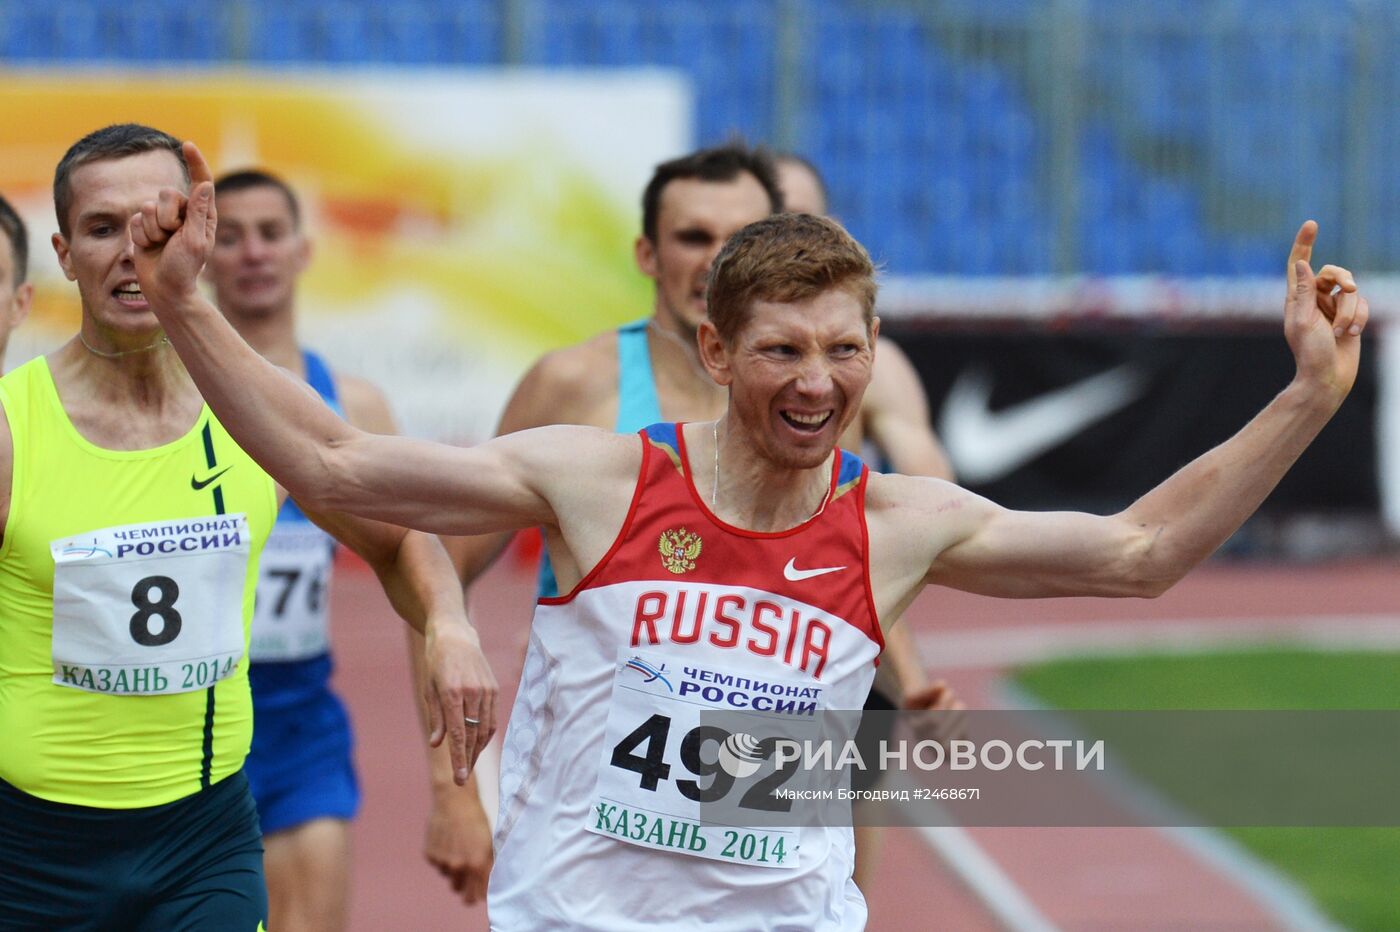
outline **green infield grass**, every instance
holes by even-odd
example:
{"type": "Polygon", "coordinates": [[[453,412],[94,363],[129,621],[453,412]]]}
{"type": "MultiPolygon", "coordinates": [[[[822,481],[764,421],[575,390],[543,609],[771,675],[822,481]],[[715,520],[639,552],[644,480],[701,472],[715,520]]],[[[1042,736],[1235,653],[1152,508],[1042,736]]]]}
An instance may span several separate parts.
{"type": "MultiPolygon", "coordinates": [[[[1160,709],[1400,709],[1400,653],[1347,653],[1259,650],[1221,653],[1062,660],[1024,668],[1015,673],[1016,685],[1045,705],[1067,710],[1160,709]]],[[[1356,930],[1393,930],[1400,927],[1400,828],[1276,828],[1232,827],[1222,829],[1257,856],[1288,874],[1341,924],[1356,930]]]]}

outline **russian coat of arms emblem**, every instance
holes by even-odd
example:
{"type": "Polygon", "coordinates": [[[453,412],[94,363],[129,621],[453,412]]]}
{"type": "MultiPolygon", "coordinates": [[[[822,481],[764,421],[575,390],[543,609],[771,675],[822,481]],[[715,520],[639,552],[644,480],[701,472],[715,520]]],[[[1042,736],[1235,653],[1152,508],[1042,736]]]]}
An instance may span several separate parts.
{"type": "Polygon", "coordinates": [[[660,535],[659,548],[663,564],[668,571],[678,575],[695,569],[695,560],[701,553],[702,541],[699,535],[683,528],[666,530],[660,535]]]}

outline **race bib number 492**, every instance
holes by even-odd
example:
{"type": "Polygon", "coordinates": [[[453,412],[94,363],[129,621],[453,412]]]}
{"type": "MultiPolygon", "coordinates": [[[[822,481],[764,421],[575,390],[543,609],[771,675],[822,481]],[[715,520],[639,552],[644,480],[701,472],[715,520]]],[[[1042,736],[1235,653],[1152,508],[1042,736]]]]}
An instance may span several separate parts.
{"type": "Polygon", "coordinates": [[[51,542],[54,571],[52,652],[55,684],[92,692],[126,696],[172,694],[206,688],[233,673],[243,652],[243,597],[250,546],[246,515],[233,514],[145,523],[102,529],[51,542]]]}
{"type": "Polygon", "coordinates": [[[790,811],[790,803],[784,797],[784,785],[793,775],[793,768],[779,768],[750,779],[773,749],[748,734],[717,727],[706,713],[734,711],[734,697],[742,692],[748,709],[767,719],[777,714],[775,696],[815,695],[820,688],[744,677],[745,691],[711,686],[713,671],[684,665],[663,653],[621,651],[610,702],[603,753],[586,829],[626,843],[719,861],[781,869],[798,867],[801,829],[795,822],[775,826],[773,816],[790,811]],[[706,816],[718,809],[721,803],[731,815],[720,821],[706,816]],[[746,816],[768,827],[741,827],[746,816]]]}

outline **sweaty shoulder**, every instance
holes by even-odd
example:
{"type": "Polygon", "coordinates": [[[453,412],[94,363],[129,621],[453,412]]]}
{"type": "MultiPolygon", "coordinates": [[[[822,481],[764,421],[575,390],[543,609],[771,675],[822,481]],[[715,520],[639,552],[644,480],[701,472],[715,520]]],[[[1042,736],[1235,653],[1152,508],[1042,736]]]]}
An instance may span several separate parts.
{"type": "Polygon", "coordinates": [[[636,435],[623,435],[597,428],[574,425],[555,425],[517,432],[489,442],[509,449],[507,456],[520,458],[518,474],[528,475],[534,492],[548,502],[554,520],[544,528],[560,585],[566,589],[607,553],[626,517],[634,495],[644,453],[641,439],[636,435]]]}
{"type": "Polygon", "coordinates": [[[881,549],[883,544],[896,552],[904,548],[911,550],[929,549],[928,559],[966,534],[968,528],[983,519],[987,501],[950,482],[936,478],[870,473],[866,494],[866,518],[870,529],[872,548],[881,549]]]}
{"type": "Polygon", "coordinates": [[[866,494],[866,513],[884,513],[900,516],[901,520],[923,520],[935,515],[959,511],[977,497],[953,483],[937,478],[871,472],[866,494]]]}
{"type": "Polygon", "coordinates": [[[501,418],[498,435],[552,424],[577,424],[609,429],[615,416],[617,401],[618,369],[617,334],[610,330],[578,344],[548,353],[535,363],[518,384],[501,418]]]}
{"type": "Polygon", "coordinates": [[[873,590],[881,618],[896,618],[921,587],[933,562],[944,550],[966,538],[985,517],[989,503],[955,484],[936,478],[870,473],[866,493],[866,522],[868,527],[873,590]]]}

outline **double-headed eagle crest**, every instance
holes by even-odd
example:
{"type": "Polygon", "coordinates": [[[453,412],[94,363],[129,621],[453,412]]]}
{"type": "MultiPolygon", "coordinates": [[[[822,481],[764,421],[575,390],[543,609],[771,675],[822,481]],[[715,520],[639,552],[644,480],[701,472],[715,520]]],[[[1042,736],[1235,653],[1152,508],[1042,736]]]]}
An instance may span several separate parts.
{"type": "Polygon", "coordinates": [[[678,575],[692,570],[696,567],[695,560],[702,550],[702,541],[699,535],[682,528],[663,531],[659,540],[659,549],[664,567],[669,571],[678,575]]]}

